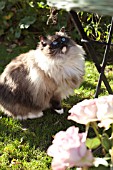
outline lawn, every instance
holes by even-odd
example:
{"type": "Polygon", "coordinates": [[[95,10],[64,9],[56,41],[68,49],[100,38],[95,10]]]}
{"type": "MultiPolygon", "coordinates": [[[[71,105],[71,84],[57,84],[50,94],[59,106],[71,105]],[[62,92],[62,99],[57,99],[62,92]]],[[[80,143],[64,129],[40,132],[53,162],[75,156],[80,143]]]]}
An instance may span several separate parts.
{"type": "MultiPolygon", "coordinates": [[[[84,77],[84,81],[79,89],[75,90],[73,96],[71,96],[67,100],[61,101],[65,111],[64,115],[59,115],[54,112],[50,110],[45,111],[45,113],[43,117],[37,119],[20,121],[8,117],[1,112],[0,115],[0,169],[3,170],[50,170],[51,164],[51,159],[46,153],[47,149],[51,144],[53,137],[57,132],[61,130],[66,130],[70,126],[74,125],[79,127],[81,131],[84,130],[84,126],[79,125],[72,121],[67,120],[68,111],[74,104],[87,98],[93,98],[94,96],[99,74],[98,74],[96,69],[93,63],[86,58],[86,63],[85,61],[86,69],[86,73],[84,77]]],[[[29,50],[31,48],[28,46],[18,46],[14,44],[10,47],[7,46],[7,44],[0,44],[0,72],[2,72],[6,64],[14,57],[21,53],[29,50]]],[[[106,67],[105,73],[110,83],[113,89],[113,73],[112,75],[113,69],[111,64],[106,67]]],[[[102,83],[101,93],[100,95],[108,94],[103,84],[102,83]]]]}

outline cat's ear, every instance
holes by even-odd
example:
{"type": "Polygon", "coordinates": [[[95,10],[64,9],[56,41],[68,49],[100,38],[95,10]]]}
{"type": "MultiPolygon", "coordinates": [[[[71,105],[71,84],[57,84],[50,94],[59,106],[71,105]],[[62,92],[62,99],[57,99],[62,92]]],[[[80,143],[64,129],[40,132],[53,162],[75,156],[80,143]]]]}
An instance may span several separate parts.
{"type": "Polygon", "coordinates": [[[43,36],[39,36],[40,43],[43,45],[44,48],[47,44],[47,38],[46,38],[43,36]]]}
{"type": "Polygon", "coordinates": [[[57,35],[61,35],[60,36],[66,35],[65,28],[66,27],[62,27],[59,32],[54,33],[57,35]]]}
{"type": "Polygon", "coordinates": [[[65,33],[65,27],[64,26],[60,29],[60,33],[61,32],[65,33]]]}
{"type": "Polygon", "coordinates": [[[41,41],[43,43],[45,41],[45,37],[41,35],[42,36],[39,36],[40,43],[41,41]]]}

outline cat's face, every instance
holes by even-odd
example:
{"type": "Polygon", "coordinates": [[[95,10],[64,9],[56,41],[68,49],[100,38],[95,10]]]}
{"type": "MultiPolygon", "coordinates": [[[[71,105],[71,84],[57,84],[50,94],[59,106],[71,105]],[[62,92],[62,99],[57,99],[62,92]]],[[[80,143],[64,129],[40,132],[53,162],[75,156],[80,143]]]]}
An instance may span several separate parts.
{"type": "Polygon", "coordinates": [[[70,47],[75,46],[75,42],[68,37],[64,31],[65,30],[61,31],[60,29],[60,31],[55,33],[55,35],[46,37],[40,37],[40,44],[39,46],[42,51],[47,55],[53,58],[54,56],[54,58],[59,56],[60,53],[60,56],[64,56],[64,54],[68,53],[68,52],[70,48],[70,47]]]}

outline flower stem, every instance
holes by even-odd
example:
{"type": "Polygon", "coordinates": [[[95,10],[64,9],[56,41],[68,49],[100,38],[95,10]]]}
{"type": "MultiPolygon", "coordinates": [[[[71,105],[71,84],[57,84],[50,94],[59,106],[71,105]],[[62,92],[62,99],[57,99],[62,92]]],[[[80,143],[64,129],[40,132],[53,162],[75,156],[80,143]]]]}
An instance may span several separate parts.
{"type": "Polygon", "coordinates": [[[101,138],[98,131],[98,127],[96,122],[91,122],[91,124],[93,128],[96,135],[101,142],[101,138]]]}
{"type": "Polygon", "coordinates": [[[88,130],[89,130],[90,123],[89,122],[86,126],[86,134],[88,134],[88,130]]]}

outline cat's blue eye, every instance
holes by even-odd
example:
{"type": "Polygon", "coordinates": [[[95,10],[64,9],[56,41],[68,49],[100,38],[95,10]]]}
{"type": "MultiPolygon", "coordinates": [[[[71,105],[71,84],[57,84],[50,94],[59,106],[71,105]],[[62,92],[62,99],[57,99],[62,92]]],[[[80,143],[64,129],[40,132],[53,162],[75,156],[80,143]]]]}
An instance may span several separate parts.
{"type": "Polygon", "coordinates": [[[53,41],[52,43],[53,45],[57,45],[59,43],[57,41],[53,41]]]}
{"type": "Polygon", "coordinates": [[[66,38],[63,37],[61,40],[64,42],[66,41],[66,38]]]}
{"type": "Polygon", "coordinates": [[[59,42],[57,41],[53,41],[50,46],[50,47],[54,49],[59,47],[59,42]]]}

